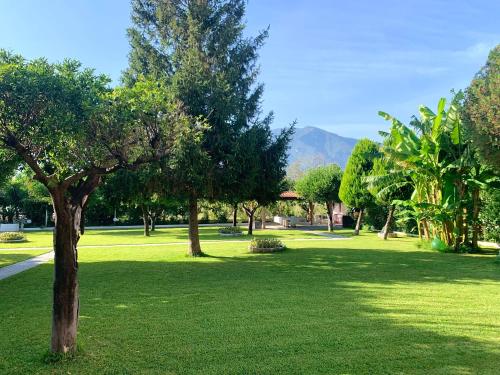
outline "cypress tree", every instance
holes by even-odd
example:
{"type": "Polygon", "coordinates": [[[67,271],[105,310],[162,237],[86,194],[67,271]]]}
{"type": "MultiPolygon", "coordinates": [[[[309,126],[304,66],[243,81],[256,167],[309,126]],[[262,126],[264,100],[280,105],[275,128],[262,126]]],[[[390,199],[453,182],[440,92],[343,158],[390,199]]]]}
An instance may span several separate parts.
{"type": "Polygon", "coordinates": [[[339,196],[342,202],[353,208],[359,212],[354,234],[358,235],[361,226],[364,210],[372,203],[374,198],[369,191],[367,185],[365,178],[370,175],[373,168],[374,160],[379,154],[379,149],[376,143],[368,139],[361,139],[355,146],[348,160],[345,171],[343,175],[339,191],[339,196]]]}

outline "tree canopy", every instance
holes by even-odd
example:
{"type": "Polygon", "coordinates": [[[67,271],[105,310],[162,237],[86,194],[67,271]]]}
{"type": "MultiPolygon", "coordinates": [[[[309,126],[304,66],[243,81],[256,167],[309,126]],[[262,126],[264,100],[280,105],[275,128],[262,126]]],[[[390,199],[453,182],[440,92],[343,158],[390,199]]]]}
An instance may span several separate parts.
{"type": "Polygon", "coordinates": [[[97,75],[90,69],[82,69],[79,62],[67,59],[62,63],[52,64],[43,59],[28,61],[20,56],[0,52],[0,149],[14,154],[34,172],[34,178],[47,188],[52,198],[56,221],[54,234],[55,268],[52,343],[51,347],[54,352],[66,352],[75,350],[79,305],[78,297],[77,256],[77,244],[82,232],[82,218],[90,196],[100,184],[103,176],[122,168],[131,168],[166,155],[177,147],[176,137],[181,130],[191,131],[189,119],[176,110],[176,104],[167,100],[158,84],[139,80],[133,87],[113,90],[108,87],[109,79],[102,75],[97,75]]]}
{"type": "Polygon", "coordinates": [[[500,45],[497,45],[490,53],[486,64],[475,77],[466,91],[466,98],[463,113],[464,122],[467,132],[481,156],[489,165],[495,168],[497,172],[500,172],[500,115],[499,111],[500,105],[500,45]]]}
{"type": "Polygon", "coordinates": [[[334,163],[329,165],[315,168],[308,171],[297,181],[295,187],[297,191],[301,196],[310,201],[319,203],[323,203],[326,205],[329,221],[329,230],[333,230],[333,204],[336,202],[340,202],[339,191],[343,173],[340,167],[334,163]]]}

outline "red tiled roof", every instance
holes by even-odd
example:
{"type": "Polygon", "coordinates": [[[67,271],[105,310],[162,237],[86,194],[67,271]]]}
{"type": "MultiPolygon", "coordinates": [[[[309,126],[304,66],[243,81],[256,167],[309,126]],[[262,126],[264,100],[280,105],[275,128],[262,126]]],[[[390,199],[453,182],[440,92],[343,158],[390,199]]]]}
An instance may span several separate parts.
{"type": "Polygon", "coordinates": [[[301,199],[301,198],[296,192],[292,191],[285,191],[280,194],[280,199],[290,200],[294,200],[301,199]]]}

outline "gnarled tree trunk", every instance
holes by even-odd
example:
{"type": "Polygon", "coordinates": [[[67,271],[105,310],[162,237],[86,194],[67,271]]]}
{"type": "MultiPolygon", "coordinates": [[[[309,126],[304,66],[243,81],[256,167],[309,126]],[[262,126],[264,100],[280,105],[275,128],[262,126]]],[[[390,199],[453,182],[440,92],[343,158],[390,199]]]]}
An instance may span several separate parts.
{"type": "Polygon", "coordinates": [[[363,212],[365,210],[361,209],[359,212],[355,228],[354,233],[354,235],[359,235],[360,228],[361,228],[363,212]]]}
{"type": "Polygon", "coordinates": [[[258,204],[254,205],[256,206],[245,207],[247,206],[243,205],[243,208],[246,213],[248,217],[248,228],[247,233],[248,235],[252,235],[253,233],[254,219],[254,215],[258,207],[258,204]]]}
{"type": "Polygon", "coordinates": [[[188,255],[195,257],[204,255],[201,248],[199,237],[198,212],[197,197],[192,193],[189,198],[189,204],[188,202],[189,210],[189,234],[188,255]]]}
{"type": "Polygon", "coordinates": [[[79,312],[78,260],[77,246],[80,236],[80,226],[83,209],[88,196],[84,196],[80,201],[74,201],[64,196],[64,192],[56,192],[53,196],[55,216],[54,243],[55,259],[55,265],[53,293],[52,331],[51,348],[52,352],[61,353],[67,353],[76,349],[76,341],[79,312]]]}
{"type": "Polygon", "coordinates": [[[328,231],[333,232],[334,228],[333,213],[333,207],[334,203],[330,201],[331,202],[326,202],[326,206],[328,218],[328,231]]]}

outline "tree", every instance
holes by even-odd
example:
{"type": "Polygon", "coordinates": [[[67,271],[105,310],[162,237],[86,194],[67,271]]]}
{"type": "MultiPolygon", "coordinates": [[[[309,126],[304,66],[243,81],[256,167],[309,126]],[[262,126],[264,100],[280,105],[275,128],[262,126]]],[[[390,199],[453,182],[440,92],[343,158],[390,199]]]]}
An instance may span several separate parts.
{"type": "Polygon", "coordinates": [[[460,116],[462,94],[455,95],[448,107],[444,98],[440,99],[435,113],[427,107],[421,105],[419,118],[414,117],[409,127],[387,114],[380,111],[381,116],[392,122],[390,136],[393,141],[390,147],[384,147],[384,154],[397,165],[412,182],[415,189],[410,201],[399,201],[400,204],[414,211],[418,221],[418,229],[421,237],[421,226],[427,239],[438,237],[457,252],[464,245],[468,246],[469,227],[472,227],[472,246],[477,248],[477,240],[479,232],[480,190],[494,183],[497,179],[490,171],[478,162],[473,144],[465,138],[460,116]]]}
{"type": "Polygon", "coordinates": [[[238,161],[232,165],[231,175],[235,177],[233,188],[228,190],[227,200],[240,201],[244,210],[248,217],[248,234],[252,236],[253,230],[254,216],[257,209],[276,202],[284,188],[287,160],[287,152],[294,130],[294,126],[282,130],[278,136],[273,137],[268,121],[251,126],[240,138],[238,151],[236,155],[238,161]]]}
{"type": "MultiPolygon", "coordinates": [[[[230,172],[231,164],[235,162],[236,156],[234,152],[240,135],[258,120],[263,86],[256,83],[258,71],[257,53],[267,36],[267,30],[260,33],[253,39],[243,35],[246,0],[167,1],[159,0],[132,0],[133,27],[128,30],[131,47],[129,66],[123,77],[126,83],[131,84],[142,76],[148,76],[168,83],[172,89],[172,95],[183,104],[188,114],[195,118],[202,117],[208,122],[209,128],[203,136],[202,145],[208,161],[201,173],[179,184],[184,187],[183,195],[188,195],[190,245],[188,252],[194,256],[201,255],[197,222],[198,209],[197,200],[201,198],[212,200],[226,197],[228,188],[234,179],[230,172]]],[[[194,175],[185,175],[188,179],[194,175]]]]}
{"type": "Polygon", "coordinates": [[[500,45],[497,45],[490,53],[486,64],[479,72],[472,81],[466,92],[463,114],[464,125],[468,135],[472,140],[482,158],[485,161],[498,172],[500,172],[500,116],[499,112],[500,104],[500,45]]]}
{"type": "Polygon", "coordinates": [[[348,160],[344,174],[343,174],[339,192],[339,196],[342,202],[355,209],[359,212],[355,229],[354,234],[358,236],[361,225],[364,211],[373,201],[373,197],[368,190],[365,178],[370,175],[373,167],[374,160],[379,154],[378,145],[368,139],[361,139],[355,146],[348,160]]]}
{"type": "Polygon", "coordinates": [[[342,179],[342,170],[337,164],[331,164],[323,167],[318,167],[307,171],[305,175],[296,182],[296,190],[300,195],[309,201],[324,203],[326,207],[328,216],[328,230],[332,232],[334,227],[333,216],[333,208],[335,202],[340,202],[339,193],[340,186],[342,179]]]}
{"type": "Polygon", "coordinates": [[[140,209],[143,218],[144,236],[150,236],[150,230],[154,230],[154,225],[158,210],[161,210],[161,205],[164,195],[161,170],[157,162],[141,166],[134,171],[125,169],[120,171],[109,177],[105,183],[104,188],[105,196],[116,206],[122,204],[140,209]]]}
{"type": "Polygon", "coordinates": [[[77,243],[82,233],[81,220],[90,196],[99,185],[103,176],[122,168],[133,167],[165,154],[170,149],[175,129],[185,123],[170,113],[158,86],[141,83],[130,89],[109,90],[108,85],[109,79],[88,69],[82,69],[79,62],[67,60],[60,64],[51,64],[43,59],[27,61],[21,57],[2,52],[0,56],[0,148],[15,153],[34,172],[34,178],[45,186],[50,193],[55,214],[54,248],[55,254],[55,271],[54,275],[51,348],[53,352],[63,353],[75,350],[79,309],[77,243]]]}
{"type": "MultiPolygon", "coordinates": [[[[375,204],[384,205],[389,207],[385,224],[382,230],[382,238],[387,241],[388,235],[391,231],[394,218],[394,214],[396,209],[396,200],[407,200],[411,198],[411,194],[414,188],[410,180],[399,167],[399,166],[387,157],[382,156],[375,159],[371,175],[365,178],[368,189],[375,199],[375,204]]],[[[384,142],[385,147],[391,147],[392,138],[387,133],[384,142]]]]}

